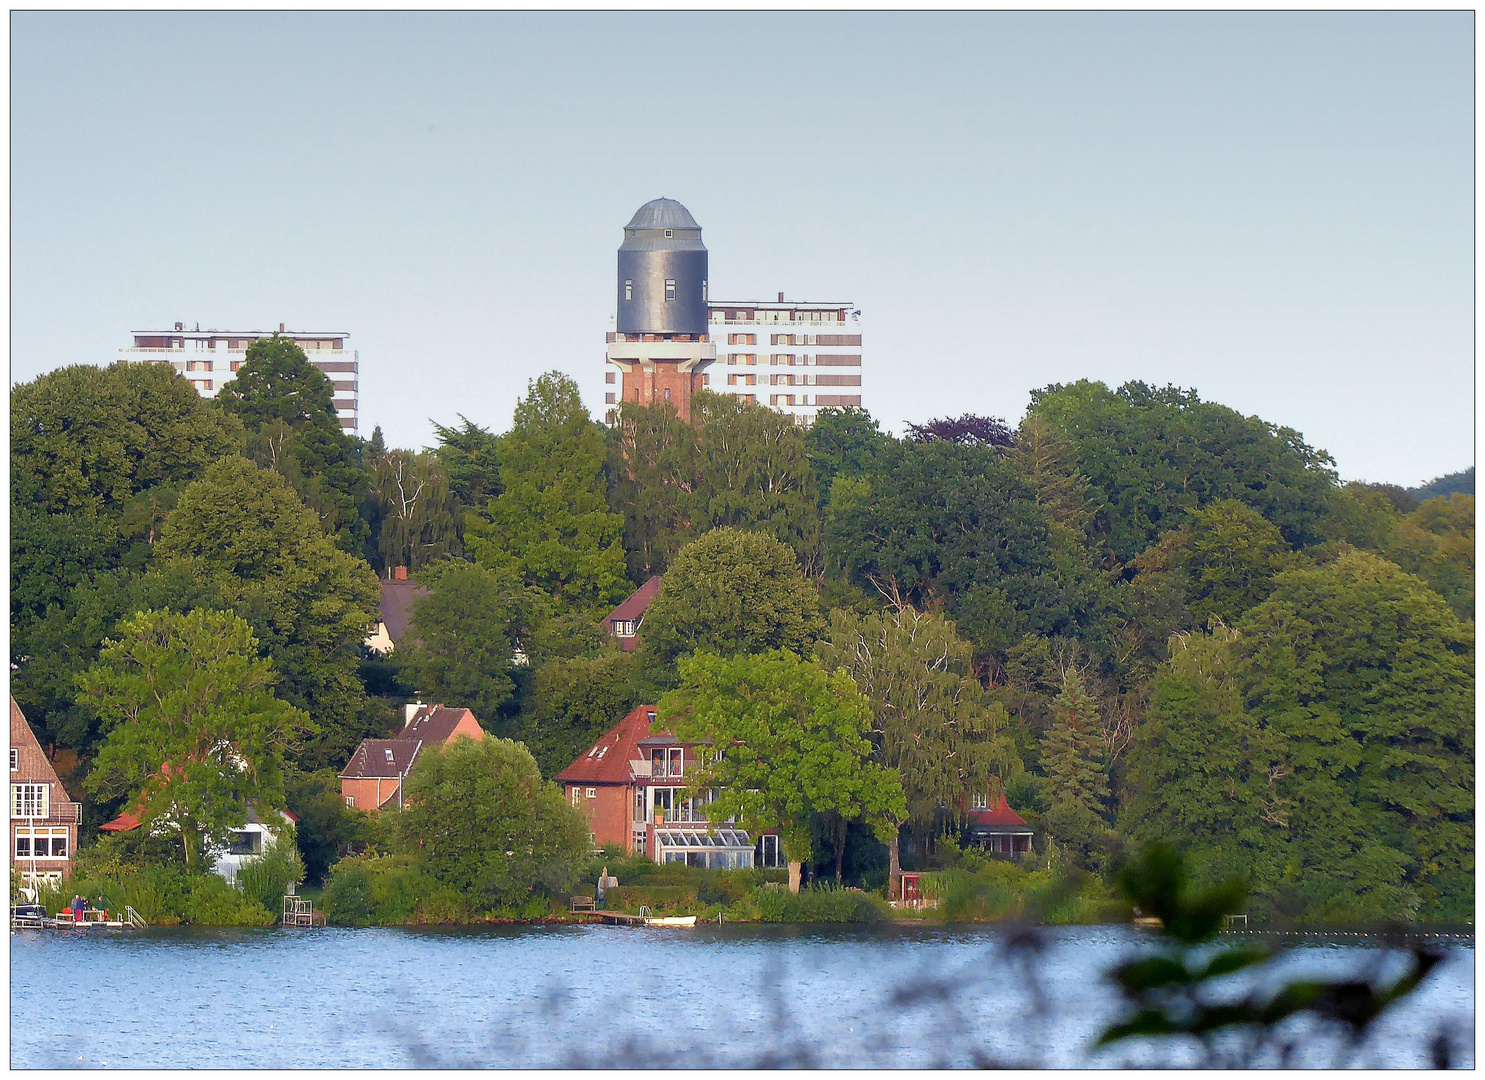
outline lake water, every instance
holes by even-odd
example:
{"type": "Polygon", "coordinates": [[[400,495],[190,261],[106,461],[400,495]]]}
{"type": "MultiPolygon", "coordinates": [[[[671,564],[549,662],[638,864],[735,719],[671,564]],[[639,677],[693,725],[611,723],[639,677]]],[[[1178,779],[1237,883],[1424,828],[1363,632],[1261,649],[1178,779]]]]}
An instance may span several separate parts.
{"type": "MultiPolygon", "coordinates": [[[[154,930],[127,934],[22,932],[11,934],[11,1065],[20,1068],[605,1066],[685,1065],[942,1066],[983,1062],[1064,1067],[1153,1060],[1128,1050],[1089,1056],[1088,1045],[1119,1008],[1100,973],[1141,943],[1140,933],[1120,926],[1050,930],[1036,970],[1045,1008],[1003,930],[748,926],[683,929],[570,926],[481,930],[325,929],[292,931],[154,930]]],[[[1385,1020],[1351,1064],[1396,1067],[1426,1066],[1430,1038],[1441,1023],[1454,1029],[1457,1061],[1473,1064],[1474,949],[1458,944],[1411,999],[1385,1020]]],[[[1284,963],[1326,973],[1355,969],[1379,952],[1364,945],[1329,942],[1295,948],[1284,963]]],[[[1316,1037],[1303,1064],[1331,1065],[1336,1042],[1316,1037]]]]}

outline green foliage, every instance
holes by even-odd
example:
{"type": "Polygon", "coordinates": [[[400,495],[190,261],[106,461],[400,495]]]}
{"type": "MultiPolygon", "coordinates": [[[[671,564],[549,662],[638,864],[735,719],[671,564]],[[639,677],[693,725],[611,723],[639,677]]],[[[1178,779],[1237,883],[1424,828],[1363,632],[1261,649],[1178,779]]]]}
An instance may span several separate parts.
{"type": "Polygon", "coordinates": [[[681,687],[660,700],[657,722],[671,728],[682,742],[708,744],[722,753],[707,755],[688,790],[719,789],[708,813],[713,820],[736,819],[751,831],[779,830],[789,860],[806,863],[812,856],[810,821],[816,815],[833,812],[849,820],[865,819],[886,837],[907,814],[898,775],[871,760],[871,745],[866,736],[871,724],[871,706],[845,672],[828,673],[820,665],[781,650],[758,655],[723,658],[706,652],[680,660],[681,687]]]}
{"type": "Polygon", "coordinates": [[[1069,385],[1054,385],[1032,393],[1033,410],[1066,435],[1075,446],[1079,472],[1088,478],[1097,506],[1096,531],[1105,537],[1117,559],[1128,561],[1166,530],[1177,527],[1188,512],[1224,498],[1241,500],[1276,525],[1290,545],[1303,546],[1317,542],[1334,483],[1331,457],[1306,445],[1298,433],[1199,399],[1194,391],[1129,382],[1113,391],[1101,383],[1083,380],[1069,385]]]}
{"type": "Polygon", "coordinates": [[[409,855],[389,855],[367,852],[341,859],[331,871],[321,902],[328,924],[343,926],[428,924],[456,924],[470,922],[474,912],[455,889],[438,881],[409,855]]]}
{"type": "Polygon", "coordinates": [[[1054,721],[1043,748],[1042,763],[1047,780],[1047,799],[1051,807],[1044,820],[1049,835],[1069,854],[1076,866],[1095,869],[1104,862],[1104,850],[1110,834],[1104,819],[1109,796],[1106,756],[1099,739],[1097,702],[1088,694],[1076,669],[1070,667],[1063,676],[1063,688],[1053,705],[1054,721]]]}
{"type": "Polygon", "coordinates": [[[451,495],[464,507],[482,506],[501,492],[498,451],[498,437],[460,414],[461,428],[433,423],[440,444],[434,451],[447,476],[451,495]]]}
{"type": "Polygon", "coordinates": [[[857,890],[820,885],[801,890],[797,895],[777,888],[759,888],[735,908],[737,915],[772,923],[873,923],[887,921],[891,916],[891,910],[879,897],[857,890]]]}
{"type": "Polygon", "coordinates": [[[434,453],[383,449],[367,455],[367,464],[370,474],[370,500],[380,522],[377,537],[377,556],[380,567],[406,566],[415,572],[428,564],[458,550],[458,537],[456,504],[449,488],[449,480],[445,467],[434,453]]]}
{"type": "Polygon", "coordinates": [[[1197,1041],[1204,1052],[1202,1064],[1207,1067],[1253,1067],[1271,1053],[1281,1062],[1287,1062],[1298,1041],[1316,1036],[1313,1027],[1295,1027],[1290,1021],[1301,1015],[1342,1026],[1351,1048],[1360,1045],[1369,1027],[1390,1007],[1414,990],[1443,958],[1443,953],[1415,945],[1404,969],[1383,975],[1380,965],[1368,976],[1276,982],[1269,969],[1274,953],[1248,944],[1217,948],[1212,943],[1226,915],[1242,911],[1245,888],[1240,878],[1198,890],[1189,885],[1184,861],[1173,848],[1156,844],[1124,868],[1119,878],[1122,891],[1143,911],[1161,920],[1160,938],[1138,958],[1122,962],[1109,973],[1125,1000],[1129,1016],[1105,1030],[1098,1043],[1102,1046],[1132,1038],[1171,1037],[1197,1041]],[[1252,972],[1251,988],[1240,996],[1228,990],[1233,973],[1252,972]]]}
{"type": "Polygon", "coordinates": [[[14,387],[11,394],[11,446],[12,500],[31,504],[44,514],[115,511],[137,493],[156,486],[195,479],[210,462],[240,446],[241,428],[210,409],[190,384],[166,365],[117,363],[101,369],[90,365],[70,365],[14,387]]]}
{"type": "Polygon", "coordinates": [[[544,776],[551,777],[573,761],[616,721],[639,704],[631,685],[632,654],[613,652],[594,658],[561,658],[548,661],[536,670],[532,679],[529,700],[519,720],[519,738],[533,754],[544,776]]]}
{"type": "Polygon", "coordinates": [[[705,649],[725,655],[780,649],[801,652],[808,648],[820,627],[817,593],[800,570],[791,550],[772,536],[730,528],[716,529],[683,548],[677,555],[660,592],[649,608],[641,631],[644,655],[649,663],[667,663],[685,653],[705,649]]]}
{"type": "Polygon", "coordinates": [[[309,361],[297,342],[275,335],[252,342],[236,377],[221,389],[214,400],[222,410],[241,419],[247,431],[246,455],[260,465],[280,473],[315,514],[326,533],[346,552],[359,552],[370,531],[359,510],[369,488],[369,477],[359,463],[356,442],[344,432],[336,415],[331,381],[309,361]]]}
{"type": "Polygon", "coordinates": [[[243,894],[255,901],[270,912],[281,912],[284,898],[290,885],[296,886],[304,881],[307,869],[300,855],[293,828],[285,828],[281,833],[270,840],[260,856],[244,862],[238,869],[236,884],[243,894]]]}
{"type": "Polygon", "coordinates": [[[280,695],[313,716],[322,733],[298,763],[306,769],[343,764],[359,740],[378,730],[357,674],[361,643],[374,622],[380,596],[375,578],[364,561],[336,549],[281,477],[240,458],[226,458],[209,467],[202,479],[188,486],[166,521],[159,545],[160,564],[150,577],[165,593],[157,602],[179,609],[201,603],[231,609],[248,622],[281,676],[280,695]]]}
{"type": "Polygon", "coordinates": [[[329,767],[308,773],[290,771],[285,786],[287,807],[298,820],[296,836],[305,876],[312,882],[321,882],[332,864],[353,845],[369,840],[368,815],[345,805],[337,770],[329,767]]]}
{"type": "Polygon", "coordinates": [[[1036,501],[1035,494],[1017,462],[995,448],[935,441],[894,444],[878,457],[877,471],[857,478],[836,477],[825,529],[832,564],[862,588],[923,608],[940,604],[978,649],[1003,652],[1025,633],[1078,635],[1099,641],[1109,636],[1115,604],[1110,576],[1098,566],[1073,530],[1056,522],[1036,501]]]}
{"type": "Polygon", "coordinates": [[[499,443],[501,493],[478,512],[466,515],[465,541],[470,554],[485,568],[513,575],[556,599],[592,605],[617,602],[628,592],[622,543],[623,518],[608,511],[602,474],[607,457],[603,430],[586,412],[576,383],[569,377],[553,371],[534,381],[516,409],[514,427],[499,443]]]}
{"type": "Polygon", "coordinates": [[[1474,495],[1474,465],[1465,470],[1439,477],[1417,488],[1410,489],[1409,493],[1420,503],[1437,497],[1455,494],[1474,495]]]}
{"type": "Polygon", "coordinates": [[[121,622],[119,639],[105,643],[101,662],[79,679],[82,701],[97,712],[109,734],[87,783],[91,791],[130,793],[146,831],[158,821],[179,832],[188,865],[200,865],[206,842],[221,842],[230,828],[243,822],[248,801],[264,812],[283,807],[284,755],[300,732],[311,728],[308,716],[273,697],[269,689],[275,680],[272,664],[257,657],[256,643],[246,622],[227,613],[200,610],[184,615],[147,610],[121,622]]]}
{"type": "Polygon", "coordinates": [[[531,621],[532,604],[519,580],[507,574],[486,570],[474,564],[451,560],[431,566],[420,579],[429,591],[414,602],[410,632],[394,656],[403,679],[432,700],[470,709],[489,724],[513,694],[512,657],[516,644],[526,633],[531,621]]]}
{"type": "Polygon", "coordinates": [[[1276,789],[1288,802],[1289,867],[1300,902],[1314,914],[1337,918],[1411,917],[1421,910],[1435,917],[1455,917],[1473,909],[1473,628],[1457,619],[1436,592],[1390,563],[1364,552],[1348,552],[1327,565],[1280,574],[1269,599],[1243,618],[1238,641],[1246,707],[1284,743],[1286,775],[1276,789]]]}
{"type": "Polygon", "coordinates": [[[819,410],[813,423],[805,434],[805,445],[824,510],[836,476],[853,477],[875,472],[879,461],[894,441],[891,436],[881,432],[878,421],[865,410],[854,407],[836,408],[828,407],[819,410]]]}
{"type": "Polygon", "coordinates": [[[565,800],[558,786],[542,780],[535,761],[523,745],[508,740],[488,737],[478,742],[458,738],[449,747],[424,747],[408,777],[404,805],[396,823],[400,843],[436,880],[457,890],[473,908],[486,909],[523,904],[534,894],[550,895],[571,886],[586,857],[589,843],[587,823],[565,800]]]}
{"type": "MultiPolygon", "coordinates": [[[[869,701],[872,709],[871,740],[874,761],[899,775],[905,797],[905,819],[925,834],[947,817],[956,817],[972,792],[989,792],[993,782],[1022,768],[1007,732],[1011,722],[1003,705],[991,700],[970,671],[970,647],[944,618],[906,608],[862,617],[834,610],[827,636],[815,649],[827,670],[847,672],[869,701]]],[[[898,869],[896,826],[903,821],[894,819],[892,834],[887,838],[891,873],[898,869]]]]}
{"type": "Polygon", "coordinates": [[[1023,865],[974,853],[967,852],[963,867],[923,875],[919,882],[922,894],[938,902],[931,912],[933,918],[951,923],[1017,920],[1049,925],[1079,925],[1128,919],[1128,909],[1119,903],[1101,879],[1075,870],[1058,872],[1047,869],[1032,870],[1023,865]]]}
{"type": "Polygon", "coordinates": [[[106,909],[111,913],[122,913],[126,906],[132,907],[149,926],[191,925],[225,927],[268,927],[278,922],[278,914],[210,872],[191,872],[179,865],[152,865],[117,868],[104,872],[83,862],[59,889],[39,889],[39,900],[51,916],[67,906],[73,894],[85,896],[93,907],[106,909]]]}
{"type": "Polygon", "coordinates": [[[1168,533],[1134,560],[1142,578],[1178,573],[1185,604],[1196,625],[1204,626],[1213,618],[1232,623],[1267,598],[1276,574],[1303,564],[1304,560],[1295,555],[1276,527],[1251,508],[1234,499],[1224,499],[1192,511],[1186,523],[1168,533]]]}

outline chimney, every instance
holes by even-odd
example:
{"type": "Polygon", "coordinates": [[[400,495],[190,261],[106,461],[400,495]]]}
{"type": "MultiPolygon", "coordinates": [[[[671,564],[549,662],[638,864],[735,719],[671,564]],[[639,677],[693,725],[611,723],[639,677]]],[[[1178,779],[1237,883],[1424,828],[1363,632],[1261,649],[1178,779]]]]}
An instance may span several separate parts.
{"type": "Polygon", "coordinates": [[[279,333],[283,333],[285,329],[285,325],[282,321],[279,327],[279,333]]]}
{"type": "Polygon", "coordinates": [[[183,322],[177,321],[174,326],[176,331],[183,331],[183,322]]]}
{"type": "Polygon", "coordinates": [[[778,303],[784,303],[784,294],[781,290],[778,294],[778,303]]]}
{"type": "Polygon", "coordinates": [[[424,707],[420,700],[414,702],[408,703],[404,706],[405,718],[405,726],[411,723],[418,711],[424,707]]]}
{"type": "Polygon", "coordinates": [[[393,568],[393,580],[404,581],[408,580],[408,567],[399,565],[393,568]]]}

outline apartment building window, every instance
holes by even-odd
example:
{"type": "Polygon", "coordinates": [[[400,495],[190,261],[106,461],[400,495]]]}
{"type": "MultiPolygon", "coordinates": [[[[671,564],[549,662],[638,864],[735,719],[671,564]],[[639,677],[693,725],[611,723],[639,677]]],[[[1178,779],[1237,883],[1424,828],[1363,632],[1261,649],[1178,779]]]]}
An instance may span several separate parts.
{"type": "Polygon", "coordinates": [[[230,369],[234,374],[241,368],[243,361],[239,360],[234,360],[230,362],[230,369]]]}
{"type": "Polygon", "coordinates": [[[11,818],[47,818],[49,809],[49,785],[42,783],[19,783],[11,785],[12,802],[11,818]]]}
{"type": "Polygon", "coordinates": [[[665,302],[673,302],[676,300],[676,283],[674,279],[666,279],[664,283],[665,293],[665,302]]]}
{"type": "Polygon", "coordinates": [[[633,286],[632,279],[626,279],[624,283],[624,299],[627,301],[632,301],[633,286]]]}

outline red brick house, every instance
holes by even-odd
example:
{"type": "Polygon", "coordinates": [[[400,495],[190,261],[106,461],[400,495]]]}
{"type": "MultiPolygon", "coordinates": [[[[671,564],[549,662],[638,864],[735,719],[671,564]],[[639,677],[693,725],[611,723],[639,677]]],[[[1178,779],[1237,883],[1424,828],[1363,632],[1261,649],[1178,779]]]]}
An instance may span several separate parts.
{"type": "Polygon", "coordinates": [[[40,880],[57,885],[70,875],[80,819],[80,804],[70,800],[51,762],[46,756],[14,697],[10,701],[10,821],[12,873],[29,886],[40,880]]]}
{"type": "Polygon", "coordinates": [[[662,577],[658,575],[652,577],[611,612],[603,621],[605,629],[618,640],[622,651],[632,651],[637,645],[637,634],[647,609],[660,591],[662,577]]]}
{"type": "Polygon", "coordinates": [[[406,725],[395,738],[363,740],[340,775],[342,794],[347,806],[373,811],[388,807],[400,807],[403,781],[424,745],[444,745],[456,738],[463,737],[481,741],[486,735],[471,710],[416,703],[406,706],[406,725]]]}
{"type": "Polygon", "coordinates": [[[699,747],[679,742],[668,732],[651,732],[656,713],[652,705],[636,708],[555,778],[572,805],[586,815],[595,846],[615,845],[630,854],[646,854],[656,862],[678,862],[710,868],[729,868],[784,865],[777,836],[773,832],[756,837],[727,823],[711,824],[704,811],[710,796],[686,797],[687,776],[697,768],[699,747]]]}
{"type": "Polygon", "coordinates": [[[382,655],[390,655],[402,640],[410,627],[413,606],[418,599],[428,595],[428,591],[409,580],[406,566],[394,567],[390,579],[380,581],[380,596],[377,628],[365,641],[365,645],[372,651],[382,655]]]}

